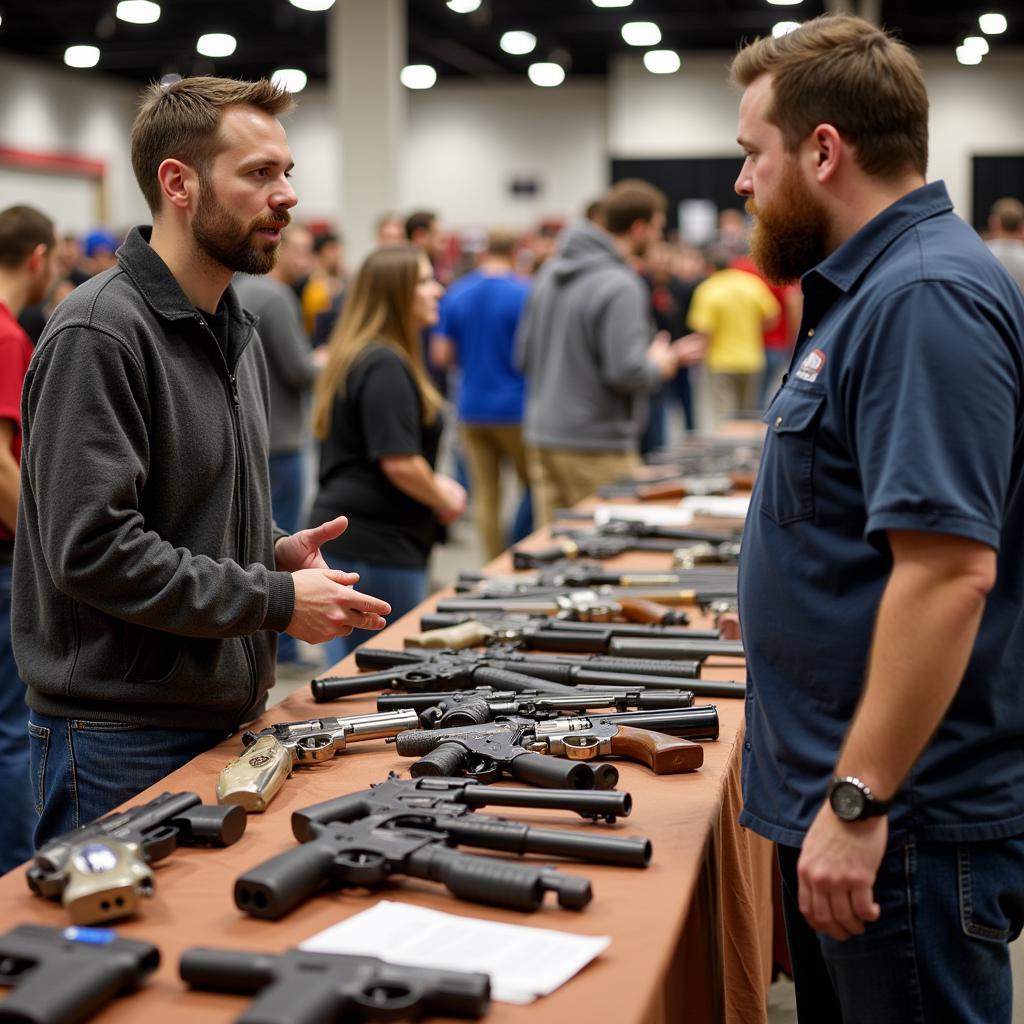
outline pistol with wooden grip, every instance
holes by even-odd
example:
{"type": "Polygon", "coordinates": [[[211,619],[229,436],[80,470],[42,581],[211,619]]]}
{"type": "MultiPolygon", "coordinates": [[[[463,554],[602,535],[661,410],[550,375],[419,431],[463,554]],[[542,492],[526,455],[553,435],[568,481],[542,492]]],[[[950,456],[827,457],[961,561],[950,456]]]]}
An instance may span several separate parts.
{"type": "Polygon", "coordinates": [[[658,775],[697,770],[703,763],[703,749],[695,740],[718,739],[718,711],[713,705],[665,711],[645,711],[595,716],[574,716],[539,722],[517,716],[497,719],[489,723],[409,732],[394,738],[399,755],[420,758],[409,770],[413,778],[427,775],[468,776],[487,782],[506,775],[537,786],[589,789],[610,789],[618,780],[618,771],[610,764],[590,765],[589,761],[615,755],[644,764],[658,775]]]}
{"type": "Polygon", "coordinates": [[[243,734],[244,752],[223,768],[217,782],[218,803],[239,805],[251,814],[263,812],[296,766],[325,762],[345,751],[349,742],[392,737],[404,730],[417,729],[420,725],[417,712],[400,708],[385,712],[345,717],[321,718],[277,724],[258,731],[248,731],[243,734]]]}

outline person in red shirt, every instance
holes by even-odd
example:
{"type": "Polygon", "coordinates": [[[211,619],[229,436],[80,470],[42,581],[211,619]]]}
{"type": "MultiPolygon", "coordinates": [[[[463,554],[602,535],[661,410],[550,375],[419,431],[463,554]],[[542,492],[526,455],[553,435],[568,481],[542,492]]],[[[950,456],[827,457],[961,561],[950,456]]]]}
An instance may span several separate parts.
{"type": "Polygon", "coordinates": [[[33,350],[32,342],[16,320],[26,306],[39,303],[48,292],[53,279],[55,238],[52,222],[35,208],[16,205],[0,212],[0,805],[5,811],[0,817],[0,874],[31,857],[34,818],[29,769],[28,716],[24,685],[19,676],[11,645],[11,586],[14,536],[20,488],[21,420],[21,389],[33,350]]]}
{"type": "Polygon", "coordinates": [[[765,364],[759,394],[759,408],[766,408],[769,400],[781,383],[782,377],[788,368],[802,313],[802,294],[798,282],[778,284],[767,279],[750,256],[743,254],[732,260],[732,268],[748,272],[761,279],[767,286],[781,307],[781,313],[773,327],[764,329],[765,364]]]}

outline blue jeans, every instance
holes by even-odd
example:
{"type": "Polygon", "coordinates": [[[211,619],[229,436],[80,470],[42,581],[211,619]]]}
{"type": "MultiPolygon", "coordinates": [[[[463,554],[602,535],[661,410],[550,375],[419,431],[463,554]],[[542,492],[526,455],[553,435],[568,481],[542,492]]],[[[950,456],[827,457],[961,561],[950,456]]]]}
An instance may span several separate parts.
{"type": "Polygon", "coordinates": [[[1008,948],[1024,925],[1024,835],[991,842],[953,843],[913,842],[885,853],[873,891],[881,910],[880,920],[866,926],[865,934],[840,942],[812,930],[798,909],[796,867],[799,849],[778,847],[787,933],[794,972],[798,1016],[801,1021],[852,1024],[1009,1024],[1012,1014],[1012,980],[1008,948]]]}
{"type": "MultiPolygon", "coordinates": [[[[269,458],[269,471],[271,490],[272,513],[276,525],[290,534],[300,530],[305,491],[304,455],[301,451],[273,453],[269,458]]],[[[297,657],[297,644],[295,638],[283,632],[279,634],[277,660],[281,662],[295,661],[297,657]]]]}
{"type": "Polygon", "coordinates": [[[534,531],[532,500],[530,488],[526,487],[518,504],[509,533],[509,545],[516,544],[534,531]]]}
{"type": "Polygon", "coordinates": [[[25,702],[26,686],[19,676],[12,649],[11,634],[11,565],[0,565],[0,809],[0,875],[26,860],[32,855],[32,835],[35,819],[32,806],[29,764],[29,747],[27,731],[28,708],[25,702]]]}
{"type": "MultiPolygon", "coordinates": [[[[393,622],[423,601],[427,595],[427,569],[401,567],[364,562],[345,562],[327,557],[327,562],[333,568],[360,573],[359,590],[388,602],[392,609],[387,621],[393,622]]],[[[327,666],[331,667],[375,633],[370,630],[354,630],[349,636],[336,638],[325,643],[324,648],[327,666]]]]}
{"type": "Polygon", "coordinates": [[[35,846],[99,818],[221,741],[226,735],[223,730],[192,730],[139,727],[115,723],[58,718],[31,712],[29,723],[31,769],[38,822],[35,832],[35,846]]]}

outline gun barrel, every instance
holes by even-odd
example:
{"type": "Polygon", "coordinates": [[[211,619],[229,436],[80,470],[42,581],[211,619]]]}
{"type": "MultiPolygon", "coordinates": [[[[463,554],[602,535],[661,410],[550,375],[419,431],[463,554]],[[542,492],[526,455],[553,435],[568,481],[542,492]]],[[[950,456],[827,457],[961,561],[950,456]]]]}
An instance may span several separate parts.
{"type": "Polygon", "coordinates": [[[743,642],[722,640],[714,641],[667,640],[639,638],[612,639],[610,646],[611,653],[629,657],[642,657],[646,656],[662,658],[703,659],[710,657],[745,658],[743,642]]]}
{"type": "MultiPolygon", "coordinates": [[[[674,736],[679,736],[694,740],[717,740],[719,736],[719,717],[715,705],[702,705],[694,707],[659,710],[644,710],[589,716],[604,722],[650,730],[674,736]]],[[[537,723],[538,735],[556,730],[562,720],[556,719],[546,723],[537,723]]]]}
{"type": "Polygon", "coordinates": [[[463,818],[445,823],[445,831],[459,844],[520,854],[531,853],[633,867],[647,867],[651,857],[651,842],[646,839],[627,837],[614,837],[530,827],[500,819],[483,819],[463,818]]]}
{"type": "Polygon", "coordinates": [[[234,888],[234,899],[238,908],[252,916],[273,921],[281,918],[316,892],[327,879],[335,858],[335,853],[328,844],[311,841],[286,851],[252,868],[237,879],[234,888]]]}

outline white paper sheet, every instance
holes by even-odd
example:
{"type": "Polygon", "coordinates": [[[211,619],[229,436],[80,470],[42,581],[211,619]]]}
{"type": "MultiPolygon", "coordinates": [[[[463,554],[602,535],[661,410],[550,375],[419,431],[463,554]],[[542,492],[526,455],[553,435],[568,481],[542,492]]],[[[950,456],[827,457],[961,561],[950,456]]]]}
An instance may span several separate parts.
{"type": "Polygon", "coordinates": [[[525,1005],[556,990],[610,945],[610,937],[569,934],[551,930],[472,919],[384,900],[371,908],[321,932],[301,944],[302,950],[375,956],[389,962],[429,968],[483,972],[490,975],[493,1000],[525,1005]]]}
{"type": "Polygon", "coordinates": [[[683,527],[690,525],[693,517],[692,513],[679,506],[636,504],[632,505],[600,504],[594,509],[594,522],[600,525],[616,519],[637,521],[652,525],[674,526],[683,527]]]}
{"type": "Polygon", "coordinates": [[[691,517],[704,517],[745,519],[749,510],[750,496],[719,496],[709,495],[707,496],[689,496],[681,500],[679,507],[681,511],[691,517]]]}

